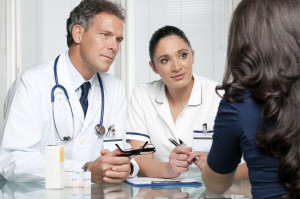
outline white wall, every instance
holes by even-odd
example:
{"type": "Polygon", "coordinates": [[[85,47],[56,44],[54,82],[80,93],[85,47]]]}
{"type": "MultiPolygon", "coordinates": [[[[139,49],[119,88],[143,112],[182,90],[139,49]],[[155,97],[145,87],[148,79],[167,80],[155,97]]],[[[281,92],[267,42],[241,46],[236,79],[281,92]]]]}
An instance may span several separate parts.
{"type": "Polygon", "coordinates": [[[22,42],[21,47],[22,45],[21,67],[23,72],[26,69],[35,65],[40,64],[48,60],[57,58],[56,56],[68,49],[66,42],[66,20],[70,12],[81,0],[62,0],[64,1],[56,0],[21,0],[21,16],[22,42]]]}
{"type": "Polygon", "coordinates": [[[6,86],[7,88],[6,81],[6,35],[6,23],[5,25],[6,17],[6,7],[5,0],[0,0],[0,140],[1,140],[3,128],[4,121],[3,110],[3,105],[6,93],[6,86]]]}

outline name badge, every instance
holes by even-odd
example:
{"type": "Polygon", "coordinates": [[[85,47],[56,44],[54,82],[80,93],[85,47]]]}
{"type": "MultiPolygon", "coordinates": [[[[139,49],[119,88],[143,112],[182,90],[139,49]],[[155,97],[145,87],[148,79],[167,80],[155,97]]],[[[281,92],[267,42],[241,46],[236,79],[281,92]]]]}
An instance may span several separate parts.
{"type": "Polygon", "coordinates": [[[103,142],[104,149],[109,149],[107,150],[114,151],[116,148],[117,150],[117,148],[115,144],[118,144],[122,149],[124,145],[123,142],[122,138],[105,138],[104,137],[103,142]]]}
{"type": "Polygon", "coordinates": [[[210,150],[212,143],[212,139],[213,131],[205,130],[207,131],[194,131],[193,144],[192,148],[194,152],[195,151],[198,151],[208,153],[210,150]]]}

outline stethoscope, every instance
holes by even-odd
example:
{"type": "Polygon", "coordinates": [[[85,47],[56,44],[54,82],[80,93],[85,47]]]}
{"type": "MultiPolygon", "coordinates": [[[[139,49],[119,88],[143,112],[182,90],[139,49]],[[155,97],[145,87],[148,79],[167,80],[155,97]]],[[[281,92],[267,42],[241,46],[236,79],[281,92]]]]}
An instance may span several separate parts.
{"type": "MultiPolygon", "coordinates": [[[[67,91],[63,86],[59,84],[58,80],[57,71],[57,63],[60,56],[60,55],[55,59],[54,68],[54,76],[56,85],[52,88],[51,95],[52,110],[54,123],[56,131],[60,140],[63,141],[67,141],[73,138],[74,136],[74,127],[75,129],[74,121],[74,117],[72,107],[70,103],[69,98],[67,91]],[[59,88],[62,89],[67,99],[68,104],[69,104],[72,116],[73,129],[73,133],[72,137],[68,136],[65,136],[61,137],[58,131],[55,120],[54,111],[54,103],[55,95],[54,97],[55,89],[59,88]]],[[[101,105],[101,110],[100,123],[95,125],[95,131],[98,136],[101,136],[105,134],[106,132],[105,128],[103,124],[104,110],[104,91],[102,81],[99,74],[97,72],[97,75],[101,91],[102,102],[101,105]]],[[[108,131],[106,137],[110,135],[110,132],[112,132],[112,135],[115,135],[115,132],[114,125],[110,125],[112,126],[109,126],[108,131]]]]}

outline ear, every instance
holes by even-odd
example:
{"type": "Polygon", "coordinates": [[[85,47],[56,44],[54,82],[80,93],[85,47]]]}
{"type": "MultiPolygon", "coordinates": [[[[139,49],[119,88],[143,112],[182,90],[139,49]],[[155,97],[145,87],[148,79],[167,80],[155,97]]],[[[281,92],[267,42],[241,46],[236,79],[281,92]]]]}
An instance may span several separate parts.
{"type": "Polygon", "coordinates": [[[152,69],[154,73],[158,74],[158,72],[155,67],[153,63],[151,62],[153,61],[149,61],[149,64],[152,69]]]}
{"type": "Polygon", "coordinates": [[[82,34],[84,31],[84,29],[79,25],[77,24],[73,26],[72,31],[72,35],[74,42],[74,43],[78,44],[80,43],[82,38],[82,34]]]}
{"type": "Polygon", "coordinates": [[[192,64],[194,64],[194,54],[195,54],[193,49],[192,52],[192,64]]]}

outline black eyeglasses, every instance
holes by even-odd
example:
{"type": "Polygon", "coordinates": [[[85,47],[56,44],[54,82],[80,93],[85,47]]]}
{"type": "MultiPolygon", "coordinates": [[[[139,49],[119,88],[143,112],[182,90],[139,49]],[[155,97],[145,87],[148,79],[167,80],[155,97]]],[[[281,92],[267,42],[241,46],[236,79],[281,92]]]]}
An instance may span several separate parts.
{"type": "Polygon", "coordinates": [[[144,145],[139,148],[141,149],[132,149],[134,148],[126,149],[122,150],[119,146],[118,144],[115,144],[119,150],[123,153],[121,156],[127,156],[125,157],[140,155],[145,155],[154,153],[156,150],[154,146],[152,145],[154,144],[148,144],[148,141],[146,141],[144,145]]]}

